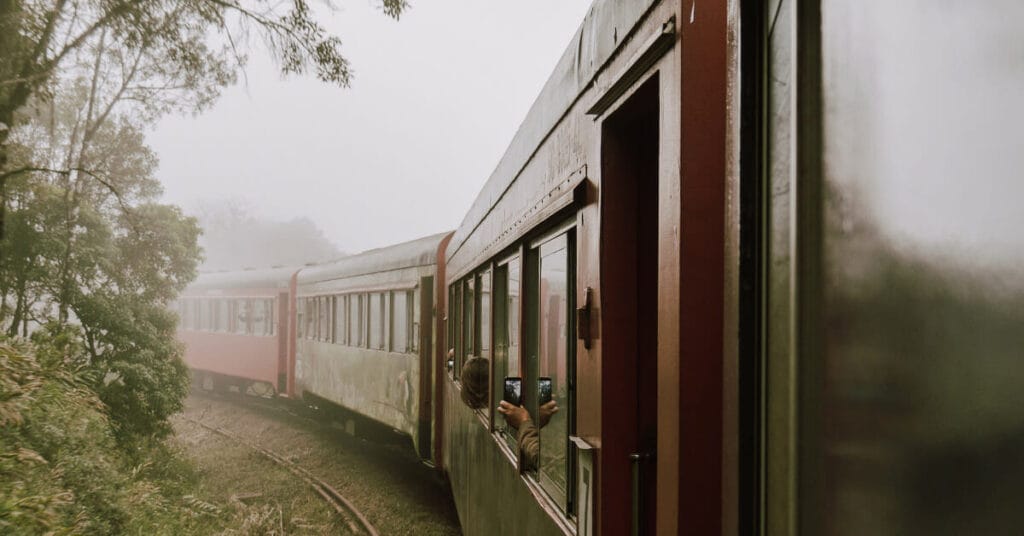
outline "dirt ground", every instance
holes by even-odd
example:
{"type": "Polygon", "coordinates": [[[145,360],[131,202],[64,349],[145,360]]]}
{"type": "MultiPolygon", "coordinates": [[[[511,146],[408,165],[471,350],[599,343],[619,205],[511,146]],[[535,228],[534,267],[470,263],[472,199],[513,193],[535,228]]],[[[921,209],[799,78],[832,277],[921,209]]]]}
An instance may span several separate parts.
{"type": "Polygon", "coordinates": [[[274,452],[308,470],[347,497],[383,535],[456,535],[461,533],[449,490],[434,470],[420,463],[410,444],[396,437],[394,441],[367,440],[351,436],[331,424],[314,422],[277,409],[265,402],[255,404],[237,395],[197,395],[188,399],[183,415],[175,419],[176,443],[183,448],[198,466],[202,477],[202,492],[197,497],[233,507],[236,525],[253,524],[251,529],[240,528],[238,534],[265,534],[271,527],[274,534],[344,534],[350,531],[331,508],[305,483],[252,450],[194,424],[189,419],[224,429],[274,452]]]}

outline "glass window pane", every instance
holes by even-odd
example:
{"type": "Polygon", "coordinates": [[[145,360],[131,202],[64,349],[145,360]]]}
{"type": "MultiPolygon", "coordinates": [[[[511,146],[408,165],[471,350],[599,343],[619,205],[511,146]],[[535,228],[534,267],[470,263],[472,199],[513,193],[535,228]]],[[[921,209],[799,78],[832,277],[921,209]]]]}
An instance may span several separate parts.
{"type": "Polygon", "coordinates": [[[351,295],[348,297],[349,309],[349,344],[353,346],[362,346],[363,339],[362,335],[361,312],[361,308],[362,295],[351,295]]]}
{"type": "MultiPolygon", "coordinates": [[[[494,366],[495,376],[492,387],[495,393],[503,393],[505,377],[521,377],[518,355],[519,351],[518,336],[519,311],[518,306],[519,282],[519,259],[517,258],[496,268],[494,279],[494,366]]],[[[513,450],[517,449],[516,431],[510,427],[505,427],[504,438],[513,450]]],[[[500,403],[501,397],[496,396],[494,402],[495,409],[500,403]]],[[[503,421],[498,422],[504,426],[503,421]]]]}
{"type": "Polygon", "coordinates": [[[408,301],[406,292],[401,291],[393,293],[392,326],[392,351],[403,353],[409,351],[409,319],[410,305],[408,301]]]}
{"type": "Polygon", "coordinates": [[[480,356],[489,359],[491,355],[491,348],[490,350],[491,339],[491,271],[486,271],[479,276],[479,321],[480,323],[478,331],[479,337],[478,347],[480,356]]]}
{"type": "Polygon", "coordinates": [[[471,356],[475,354],[474,335],[475,299],[474,280],[470,278],[464,281],[463,287],[464,289],[462,299],[463,314],[462,321],[463,330],[462,349],[462,359],[461,363],[465,363],[471,356]]]}
{"type": "Polygon", "coordinates": [[[381,320],[382,309],[381,304],[381,295],[378,293],[369,294],[369,348],[374,349],[379,349],[383,348],[383,332],[381,320]]]}
{"type": "Polygon", "coordinates": [[[415,353],[419,351],[420,325],[420,315],[419,290],[407,292],[407,298],[411,303],[409,313],[409,317],[411,325],[411,329],[409,342],[410,352],[415,353]]]}
{"type": "MultiPolygon", "coordinates": [[[[562,235],[542,245],[540,249],[539,284],[539,316],[538,335],[539,339],[538,374],[538,408],[543,404],[540,381],[550,377],[552,401],[560,408],[540,430],[539,478],[543,487],[564,505],[566,494],[567,466],[569,396],[568,381],[568,316],[569,295],[567,238],[562,235]]],[[[543,409],[539,409],[538,422],[543,425],[543,409]]]]}
{"type": "Polygon", "coordinates": [[[816,434],[821,449],[803,462],[822,471],[823,497],[815,504],[832,534],[1008,534],[1021,532],[1020,481],[1024,474],[1021,440],[1024,435],[1024,369],[1021,358],[1024,347],[1024,237],[1022,125],[1024,121],[1023,4],[1020,0],[863,2],[822,1],[822,53],[824,169],[823,202],[823,337],[820,373],[810,379],[821,395],[801,403],[820,410],[816,434]]]}
{"type": "Polygon", "coordinates": [[[269,313],[267,305],[267,300],[263,299],[257,299],[252,301],[252,308],[251,315],[252,329],[251,333],[258,336],[266,335],[269,330],[268,325],[268,319],[269,313]]]}
{"type": "Polygon", "coordinates": [[[228,300],[220,299],[215,300],[216,308],[216,330],[224,332],[228,331],[230,318],[229,304],[228,300]]]}
{"type": "Polygon", "coordinates": [[[319,299],[320,305],[320,310],[319,321],[320,325],[319,332],[319,340],[324,341],[329,341],[331,337],[330,333],[331,329],[331,324],[330,313],[331,309],[330,302],[330,298],[325,296],[319,299]]]}
{"type": "Polygon", "coordinates": [[[346,344],[347,313],[347,306],[345,300],[345,296],[336,296],[334,304],[334,342],[338,344],[346,344]]]}
{"type": "Polygon", "coordinates": [[[249,308],[249,300],[240,299],[234,301],[233,314],[233,332],[237,334],[244,334],[248,333],[249,327],[249,317],[250,313],[249,308]]]}

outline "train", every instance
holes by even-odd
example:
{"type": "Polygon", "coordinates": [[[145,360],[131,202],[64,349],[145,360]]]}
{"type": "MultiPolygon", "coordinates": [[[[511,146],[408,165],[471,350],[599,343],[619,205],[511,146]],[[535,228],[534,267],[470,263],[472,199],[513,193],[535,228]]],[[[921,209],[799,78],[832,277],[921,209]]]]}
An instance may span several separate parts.
{"type": "Polygon", "coordinates": [[[334,405],[408,436],[417,453],[448,479],[465,534],[553,535],[726,534],[789,535],[1012,533],[1024,524],[1017,484],[1024,475],[1024,411],[1018,400],[1024,384],[1024,297],[1020,136],[1015,126],[1024,121],[1024,74],[1011,50],[1021,50],[1024,4],[1015,1],[926,2],[595,0],[513,139],[457,229],[318,265],[202,275],[178,300],[186,360],[200,382],[334,405]],[[507,380],[519,380],[524,409],[536,418],[549,395],[559,408],[537,431],[536,463],[525,464],[518,439],[499,410],[507,380]],[[466,364],[484,365],[488,385],[467,405],[466,364]]]}

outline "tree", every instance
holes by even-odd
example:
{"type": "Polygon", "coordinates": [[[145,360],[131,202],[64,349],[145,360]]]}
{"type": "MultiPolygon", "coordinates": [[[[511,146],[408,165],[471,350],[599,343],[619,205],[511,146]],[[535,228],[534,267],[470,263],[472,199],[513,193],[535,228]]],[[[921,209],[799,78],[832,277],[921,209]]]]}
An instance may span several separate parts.
{"type": "MultiPolygon", "coordinates": [[[[261,0],[0,0],[0,299],[0,321],[12,336],[31,322],[81,325],[93,387],[109,408],[121,440],[166,432],[166,417],[178,410],[186,390],[186,372],[174,339],[175,321],[166,306],[194,276],[199,256],[197,223],[174,207],[158,204],[160,186],[153,176],[157,160],[143,139],[146,126],[168,112],[198,112],[209,106],[243,66],[253,37],[259,38],[288,74],[312,72],[323,81],[347,87],[351,74],[337,37],[329,35],[316,20],[307,0],[276,2],[261,0]]],[[[383,11],[396,19],[406,7],[405,0],[383,0],[383,11]]]]}
{"type": "MultiPolygon", "coordinates": [[[[132,81],[146,82],[132,86],[125,84],[112,102],[120,99],[130,90],[143,96],[146,111],[159,114],[175,107],[197,111],[217,97],[219,88],[233,80],[235,73],[244,66],[246,45],[253,29],[286,74],[300,74],[312,71],[323,81],[347,87],[352,79],[349,64],[340,51],[340,40],[319,25],[307,0],[272,2],[265,0],[0,0],[0,248],[5,247],[6,182],[13,176],[37,167],[30,164],[12,167],[10,138],[13,127],[25,119],[21,113],[34,97],[43,102],[54,93],[52,84],[59,71],[83,49],[92,48],[98,65],[106,52],[111,52],[132,81]]],[[[381,0],[383,13],[396,19],[408,6],[406,0],[381,0]]],[[[88,119],[103,119],[110,110],[90,106],[88,119]]]]}
{"type": "Polygon", "coordinates": [[[337,259],[345,255],[323,235],[323,231],[305,216],[287,221],[275,221],[255,216],[241,204],[232,202],[204,203],[195,211],[203,233],[199,241],[205,253],[202,270],[224,270],[281,265],[294,266],[306,263],[337,259]]]}

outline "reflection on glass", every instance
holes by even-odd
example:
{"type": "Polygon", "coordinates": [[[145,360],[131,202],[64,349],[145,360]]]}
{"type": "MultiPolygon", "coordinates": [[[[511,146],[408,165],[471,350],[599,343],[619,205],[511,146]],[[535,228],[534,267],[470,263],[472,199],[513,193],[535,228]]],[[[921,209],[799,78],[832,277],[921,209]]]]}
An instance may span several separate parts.
{"type": "Polygon", "coordinates": [[[507,275],[508,279],[507,290],[507,303],[506,308],[508,312],[507,317],[505,339],[508,345],[507,356],[507,376],[519,376],[521,372],[520,365],[520,291],[521,263],[519,257],[509,261],[507,265],[507,275]]]}
{"type": "Polygon", "coordinates": [[[463,352],[461,364],[464,364],[474,353],[474,308],[475,304],[474,293],[474,282],[471,277],[464,282],[464,290],[462,298],[463,314],[463,329],[462,350],[463,352]]]}
{"type": "Polygon", "coordinates": [[[1024,3],[1014,0],[968,2],[909,0],[899,2],[826,0],[822,12],[825,151],[825,353],[821,384],[822,400],[802,400],[822,409],[822,450],[806,461],[824,469],[825,495],[816,506],[824,509],[826,534],[1019,534],[1024,523],[1021,484],[1024,480],[1024,275],[1024,208],[1024,152],[1020,130],[1024,120],[1024,3]]]}
{"type": "MultiPolygon", "coordinates": [[[[518,304],[520,269],[520,262],[517,257],[496,268],[494,278],[494,315],[495,335],[494,366],[496,387],[501,388],[505,377],[521,377],[519,366],[519,308],[518,304]]],[[[516,430],[508,426],[505,430],[505,438],[512,449],[516,449],[516,430]]],[[[496,409],[501,400],[497,398],[494,402],[496,409]]]]}
{"type": "MultiPolygon", "coordinates": [[[[567,265],[568,261],[567,242],[564,234],[543,244],[540,249],[539,308],[539,345],[538,376],[551,378],[553,399],[560,409],[539,432],[540,438],[539,475],[542,486],[550,493],[564,502],[566,494],[566,453],[568,437],[567,416],[568,412],[567,357],[568,343],[567,339],[568,293],[567,265]]],[[[543,424],[543,417],[539,414],[536,419],[538,424],[543,424]]]]}

